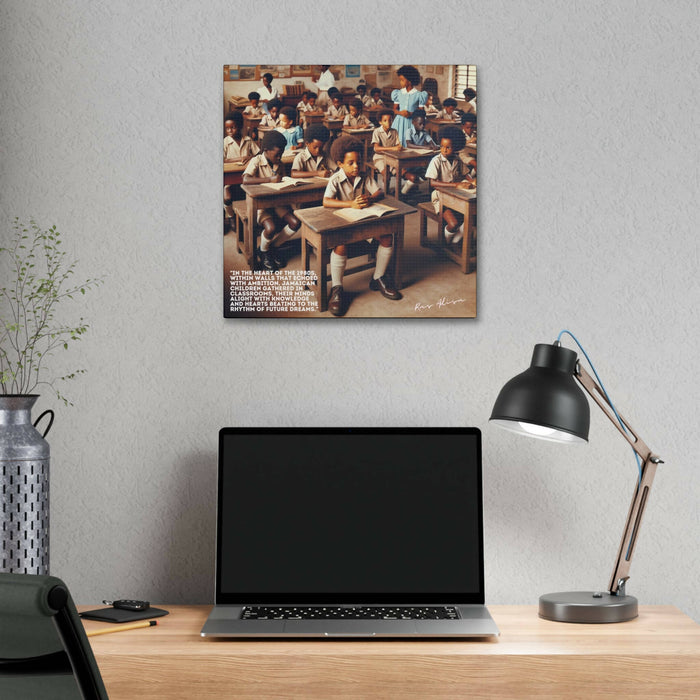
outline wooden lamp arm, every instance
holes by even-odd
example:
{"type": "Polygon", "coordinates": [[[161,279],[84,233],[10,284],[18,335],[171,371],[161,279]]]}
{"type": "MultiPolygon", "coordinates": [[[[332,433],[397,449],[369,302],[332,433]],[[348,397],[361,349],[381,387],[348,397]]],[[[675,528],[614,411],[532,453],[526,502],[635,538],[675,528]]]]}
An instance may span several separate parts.
{"type": "Polygon", "coordinates": [[[641,477],[636,485],[619,549],[608,589],[612,595],[625,595],[625,585],[628,580],[632,557],[651,486],[655,476],[657,465],[664,463],[658,456],[654,455],[622,416],[614,413],[602,389],[578,363],[575,376],[579,382],[631,446],[642,461],[641,477]],[[617,415],[625,426],[626,432],[617,419],[617,415]]]}

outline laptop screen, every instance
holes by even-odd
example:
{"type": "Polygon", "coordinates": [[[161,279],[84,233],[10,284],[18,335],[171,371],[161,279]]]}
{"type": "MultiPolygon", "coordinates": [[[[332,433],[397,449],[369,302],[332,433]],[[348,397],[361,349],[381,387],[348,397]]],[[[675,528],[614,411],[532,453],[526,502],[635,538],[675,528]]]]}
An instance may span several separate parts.
{"type": "Polygon", "coordinates": [[[216,603],[223,604],[462,603],[484,603],[483,535],[480,430],[473,428],[394,429],[386,428],[308,429],[227,428],[220,430],[219,463],[216,603]]]}

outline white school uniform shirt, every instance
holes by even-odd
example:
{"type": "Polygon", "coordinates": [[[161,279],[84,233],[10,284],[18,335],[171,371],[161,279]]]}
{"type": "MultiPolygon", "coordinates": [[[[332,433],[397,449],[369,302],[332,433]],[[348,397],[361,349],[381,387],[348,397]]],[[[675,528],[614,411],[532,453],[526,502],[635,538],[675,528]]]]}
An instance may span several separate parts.
{"type": "Polygon", "coordinates": [[[439,111],[437,115],[437,119],[444,120],[461,121],[461,115],[457,109],[453,109],[452,115],[448,114],[444,109],[439,111]]]}
{"type": "Polygon", "coordinates": [[[360,100],[362,100],[364,107],[370,107],[374,106],[373,101],[370,95],[366,95],[360,100]]]}
{"type": "MultiPolygon", "coordinates": [[[[373,131],[371,143],[380,145],[382,147],[388,147],[400,145],[400,141],[398,132],[396,129],[390,128],[387,133],[381,125],[373,131]]],[[[380,153],[375,155],[382,155],[380,153]]]]}
{"type": "Polygon", "coordinates": [[[438,180],[447,183],[455,183],[460,182],[465,179],[466,168],[458,156],[451,162],[440,153],[431,160],[425,173],[425,178],[438,180]]]}
{"type": "Polygon", "coordinates": [[[368,127],[372,125],[369,120],[364,114],[360,114],[354,117],[348,113],[344,119],[343,126],[356,127],[368,127]]]}
{"type": "Polygon", "coordinates": [[[364,190],[365,194],[372,195],[380,189],[373,178],[366,178],[358,175],[352,183],[342,168],[339,168],[330,178],[324,194],[324,198],[335,199],[343,201],[349,201],[353,200],[364,190]]]}
{"type": "Polygon", "coordinates": [[[292,170],[309,171],[316,171],[324,169],[332,172],[335,169],[326,155],[322,152],[316,157],[312,155],[307,147],[296,154],[292,166],[292,170]]]}
{"type": "Polygon", "coordinates": [[[296,109],[303,112],[310,111],[313,109],[309,103],[304,103],[303,100],[297,104],[296,109]]]}
{"type": "Polygon", "coordinates": [[[244,115],[250,116],[252,118],[261,118],[265,114],[264,110],[260,106],[256,108],[252,107],[252,105],[247,105],[243,111],[244,115]]]}
{"type": "Polygon", "coordinates": [[[233,160],[250,156],[254,156],[260,152],[260,148],[250,137],[246,136],[241,139],[240,145],[230,136],[224,137],[224,160],[233,160]]]}
{"type": "Polygon", "coordinates": [[[269,163],[264,153],[259,153],[250,160],[244,171],[244,175],[249,175],[255,178],[271,178],[281,171],[284,175],[284,167],[281,161],[275,166],[269,163]]]}
{"type": "Polygon", "coordinates": [[[347,113],[346,107],[342,104],[337,108],[331,104],[327,111],[327,117],[330,119],[341,119],[345,117],[347,113]]]}
{"type": "Polygon", "coordinates": [[[279,124],[279,116],[277,119],[273,119],[267,112],[261,117],[260,127],[271,127],[276,128],[279,124]]]}

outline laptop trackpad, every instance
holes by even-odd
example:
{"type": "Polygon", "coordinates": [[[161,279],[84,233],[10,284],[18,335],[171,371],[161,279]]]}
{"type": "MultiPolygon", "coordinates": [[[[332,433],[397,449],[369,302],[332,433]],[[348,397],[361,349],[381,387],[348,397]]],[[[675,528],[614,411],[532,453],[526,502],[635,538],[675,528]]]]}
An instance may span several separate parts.
{"type": "Polygon", "coordinates": [[[329,637],[370,637],[388,635],[416,635],[416,624],[412,621],[360,620],[335,620],[312,620],[286,621],[284,630],[285,634],[314,635],[329,637]]]}

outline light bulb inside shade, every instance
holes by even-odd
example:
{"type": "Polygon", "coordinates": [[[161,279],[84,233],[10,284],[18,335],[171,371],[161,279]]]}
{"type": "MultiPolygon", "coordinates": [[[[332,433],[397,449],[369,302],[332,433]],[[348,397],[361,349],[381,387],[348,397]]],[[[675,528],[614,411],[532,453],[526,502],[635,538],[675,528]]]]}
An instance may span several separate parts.
{"type": "Polygon", "coordinates": [[[582,444],[588,442],[582,438],[567,432],[533,423],[512,420],[500,419],[491,419],[490,422],[495,424],[510,431],[536,438],[555,442],[571,444],[582,444]]]}
{"type": "Polygon", "coordinates": [[[550,438],[558,432],[555,429],[535,424],[523,422],[517,422],[523,431],[531,434],[536,437],[546,438],[550,438]]]}

